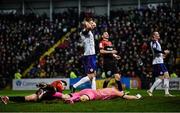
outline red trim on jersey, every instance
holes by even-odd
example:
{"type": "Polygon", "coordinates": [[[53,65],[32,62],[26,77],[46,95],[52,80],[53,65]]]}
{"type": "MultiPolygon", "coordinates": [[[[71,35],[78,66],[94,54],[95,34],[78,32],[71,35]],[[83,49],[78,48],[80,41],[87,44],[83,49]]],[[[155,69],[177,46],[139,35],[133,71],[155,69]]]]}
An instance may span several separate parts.
{"type": "Polygon", "coordinates": [[[100,49],[104,49],[104,47],[108,46],[112,46],[112,42],[107,40],[103,40],[99,43],[99,47],[100,49]]]}

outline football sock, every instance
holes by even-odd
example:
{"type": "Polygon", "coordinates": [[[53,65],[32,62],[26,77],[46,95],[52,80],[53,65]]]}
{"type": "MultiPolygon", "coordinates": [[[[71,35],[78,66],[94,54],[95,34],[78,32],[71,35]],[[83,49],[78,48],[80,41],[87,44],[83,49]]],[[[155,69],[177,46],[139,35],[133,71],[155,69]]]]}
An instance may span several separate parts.
{"type": "Polygon", "coordinates": [[[118,90],[121,91],[122,91],[122,85],[120,80],[116,80],[116,82],[118,86],[118,90]]]}
{"type": "Polygon", "coordinates": [[[76,88],[80,85],[88,81],[90,81],[89,77],[87,76],[85,77],[84,77],[79,81],[75,84],[74,83],[73,87],[76,88]]]}
{"type": "Polygon", "coordinates": [[[169,79],[166,79],[165,77],[164,82],[165,94],[169,94],[169,79]]]}
{"type": "Polygon", "coordinates": [[[93,77],[91,84],[91,88],[95,90],[96,90],[96,77],[93,77]]]}
{"type": "Polygon", "coordinates": [[[25,102],[25,97],[23,96],[10,96],[9,99],[10,101],[19,102],[25,102]]]}
{"type": "Polygon", "coordinates": [[[109,81],[107,80],[105,80],[103,84],[103,88],[106,88],[108,85],[109,81]]]}
{"type": "Polygon", "coordinates": [[[158,78],[151,87],[150,90],[150,92],[153,92],[154,88],[156,88],[162,81],[162,80],[158,78]]]}

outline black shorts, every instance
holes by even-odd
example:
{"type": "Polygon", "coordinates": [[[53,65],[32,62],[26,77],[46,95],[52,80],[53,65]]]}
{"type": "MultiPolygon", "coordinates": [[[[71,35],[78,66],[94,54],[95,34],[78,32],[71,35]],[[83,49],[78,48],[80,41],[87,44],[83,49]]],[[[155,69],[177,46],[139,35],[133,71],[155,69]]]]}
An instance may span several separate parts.
{"type": "Polygon", "coordinates": [[[42,97],[38,100],[53,100],[54,99],[53,94],[55,94],[56,91],[55,91],[53,87],[51,88],[41,88],[36,91],[37,96],[38,95],[42,95],[40,94],[43,93],[42,97]]]}
{"type": "Polygon", "coordinates": [[[111,77],[115,74],[120,72],[120,70],[116,61],[112,59],[104,59],[103,66],[103,70],[104,68],[105,75],[107,78],[111,77]]]}

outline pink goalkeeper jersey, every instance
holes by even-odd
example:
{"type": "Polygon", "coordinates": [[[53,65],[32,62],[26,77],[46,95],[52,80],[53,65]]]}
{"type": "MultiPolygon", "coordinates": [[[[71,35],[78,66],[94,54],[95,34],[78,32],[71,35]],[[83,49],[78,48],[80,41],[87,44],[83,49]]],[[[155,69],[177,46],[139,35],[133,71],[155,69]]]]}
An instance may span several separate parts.
{"type": "Polygon", "coordinates": [[[79,92],[73,93],[71,99],[74,101],[79,101],[80,97],[80,96],[85,95],[87,95],[90,99],[91,100],[104,100],[113,98],[119,96],[123,96],[123,93],[122,93],[118,91],[114,88],[106,88],[102,89],[95,90],[91,89],[86,89],[82,90],[79,92]]]}

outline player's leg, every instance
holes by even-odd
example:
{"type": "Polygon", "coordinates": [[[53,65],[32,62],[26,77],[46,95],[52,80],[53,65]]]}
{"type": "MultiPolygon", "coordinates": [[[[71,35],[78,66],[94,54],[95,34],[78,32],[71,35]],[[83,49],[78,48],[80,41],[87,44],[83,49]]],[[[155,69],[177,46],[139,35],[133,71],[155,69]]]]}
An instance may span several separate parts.
{"type": "Polygon", "coordinates": [[[37,101],[38,99],[38,98],[37,94],[30,94],[32,95],[25,96],[25,101],[37,101]]]}
{"type": "Polygon", "coordinates": [[[88,66],[89,64],[88,75],[91,79],[92,77],[91,82],[91,88],[95,90],[96,90],[96,55],[93,55],[89,57],[88,61],[88,63],[89,61],[88,66]]]}
{"type": "Polygon", "coordinates": [[[108,77],[108,79],[107,77],[103,83],[103,88],[105,88],[109,85],[108,84],[112,78],[110,77],[108,77]]]}
{"type": "Polygon", "coordinates": [[[164,72],[164,76],[163,74],[164,78],[164,84],[165,96],[168,96],[173,97],[175,95],[171,95],[169,92],[169,77],[170,79],[168,71],[165,65],[166,64],[161,64],[162,72],[164,72]]]}
{"type": "Polygon", "coordinates": [[[120,91],[124,90],[122,88],[122,84],[120,80],[121,76],[119,73],[115,73],[117,74],[114,74],[116,82],[118,86],[118,90],[120,91]]]}
{"type": "Polygon", "coordinates": [[[96,78],[94,74],[94,78],[93,76],[91,83],[91,88],[95,90],[96,90],[96,78]]]}
{"type": "Polygon", "coordinates": [[[164,74],[164,86],[165,92],[165,96],[168,96],[173,97],[175,95],[171,95],[169,92],[169,74],[170,73],[166,72],[164,74]]]}
{"type": "Polygon", "coordinates": [[[162,82],[163,76],[161,76],[161,66],[158,64],[154,65],[153,66],[153,76],[155,77],[159,76],[155,81],[149,90],[147,90],[147,92],[149,96],[153,96],[153,92],[156,87],[159,86],[160,83],[162,82]]]}
{"type": "MultiPolygon", "coordinates": [[[[71,92],[75,92],[75,89],[82,84],[86,82],[92,80],[88,77],[90,76],[86,76],[82,78],[76,83],[72,86],[70,86],[71,92]]],[[[84,56],[83,58],[83,62],[85,73],[88,73],[88,62],[87,64],[88,60],[88,56],[84,56]]]]}
{"type": "Polygon", "coordinates": [[[165,95],[169,95],[169,75],[167,71],[165,74],[164,72],[164,85],[165,95]]]}
{"type": "Polygon", "coordinates": [[[16,102],[20,102],[33,101],[37,101],[37,95],[35,94],[30,94],[32,95],[22,96],[9,96],[9,97],[7,96],[3,96],[1,97],[1,101],[5,104],[6,104],[10,101],[16,102]]]}
{"type": "Polygon", "coordinates": [[[106,78],[104,82],[103,83],[103,88],[105,88],[109,85],[108,84],[112,78],[112,77],[114,73],[112,71],[112,67],[111,63],[112,65],[111,61],[108,61],[108,60],[104,62],[103,65],[103,66],[105,73],[106,78]]]}
{"type": "Polygon", "coordinates": [[[94,89],[96,89],[96,83],[95,79],[96,81],[95,75],[96,77],[96,59],[95,55],[91,55],[93,56],[85,56],[84,59],[84,65],[85,73],[88,75],[84,77],[79,81],[71,87],[71,92],[75,92],[75,89],[82,84],[89,81],[92,81],[92,83],[91,87],[94,89]]]}
{"type": "Polygon", "coordinates": [[[90,76],[86,76],[82,78],[76,83],[72,86],[70,86],[71,92],[75,92],[75,89],[82,84],[91,80],[89,77],[90,76]]]}
{"type": "Polygon", "coordinates": [[[158,79],[157,77],[157,79],[153,84],[149,90],[147,90],[147,92],[149,96],[153,96],[153,92],[156,87],[159,86],[159,85],[162,81],[163,77],[161,76],[160,75],[158,79]]]}
{"type": "Polygon", "coordinates": [[[121,91],[123,91],[122,86],[121,80],[121,76],[119,68],[118,68],[117,64],[112,64],[112,72],[114,73],[114,77],[117,85],[118,86],[118,90],[121,91]]]}

